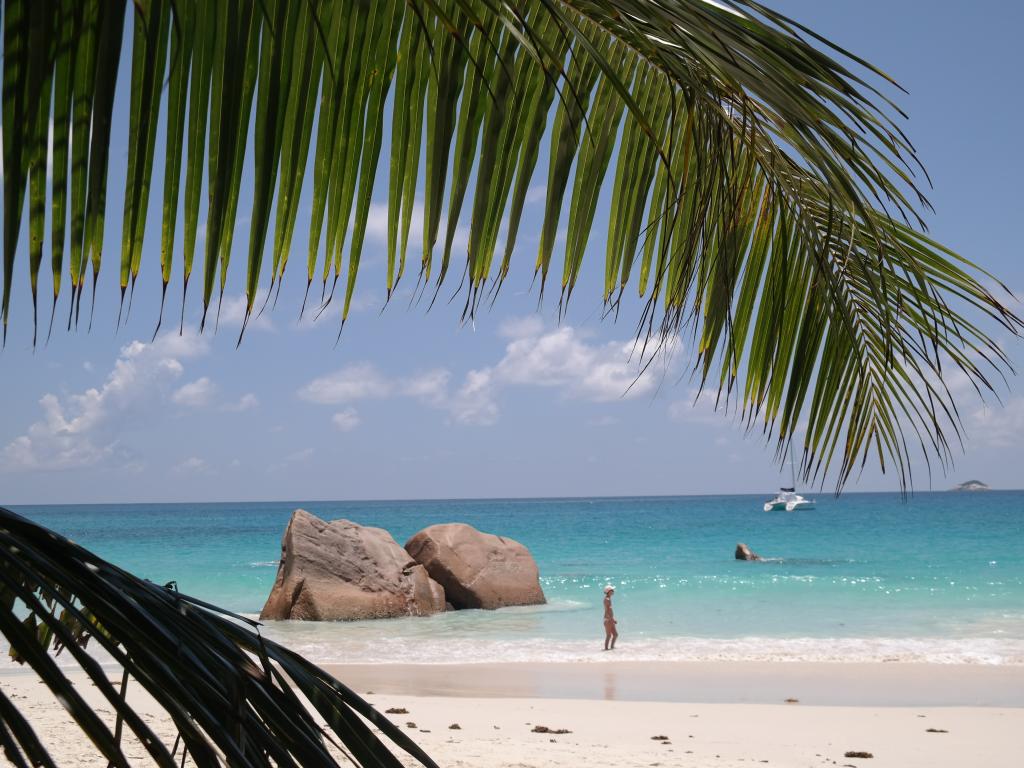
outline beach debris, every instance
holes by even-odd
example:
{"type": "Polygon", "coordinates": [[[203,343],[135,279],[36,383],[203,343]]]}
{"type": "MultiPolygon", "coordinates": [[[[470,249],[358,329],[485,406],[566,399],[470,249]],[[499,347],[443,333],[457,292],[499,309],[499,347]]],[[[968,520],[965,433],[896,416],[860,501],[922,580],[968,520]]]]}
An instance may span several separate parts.
{"type": "Polygon", "coordinates": [[[535,725],[531,732],[536,733],[561,735],[573,733],[572,731],[565,728],[553,729],[543,725],[535,725]]]}
{"type": "Polygon", "coordinates": [[[421,733],[430,733],[432,732],[428,729],[419,729],[421,733]]]}
{"type": "Polygon", "coordinates": [[[783,701],[788,704],[794,704],[799,703],[799,699],[790,697],[792,698],[787,698],[783,701]]]}
{"type": "Polygon", "coordinates": [[[418,727],[416,723],[411,721],[410,721],[406,723],[406,727],[410,729],[417,729],[418,727]]]}
{"type": "Polygon", "coordinates": [[[457,723],[452,723],[447,727],[451,730],[461,730],[461,726],[457,723]]]}
{"type": "Polygon", "coordinates": [[[933,728],[930,728],[926,729],[927,734],[928,733],[948,733],[948,730],[944,729],[933,728]]]}
{"type": "Polygon", "coordinates": [[[735,551],[735,559],[746,561],[761,561],[762,557],[756,554],[744,543],[737,543],[735,551]]]}
{"type": "Polygon", "coordinates": [[[844,757],[849,758],[854,758],[869,759],[875,757],[872,753],[865,751],[848,751],[844,753],[844,757]]]}
{"type": "Polygon", "coordinates": [[[665,735],[657,735],[650,737],[653,740],[661,741],[665,741],[669,740],[669,737],[665,735]]]}
{"type": "Polygon", "coordinates": [[[385,710],[385,714],[408,714],[408,710],[403,707],[393,707],[385,710]]]}
{"type": "Polygon", "coordinates": [[[431,578],[443,587],[445,599],[457,609],[493,609],[509,606],[544,604],[546,600],[539,581],[539,572],[534,558],[524,545],[511,539],[482,532],[466,524],[451,523],[431,526],[420,531],[407,541],[405,549],[415,562],[425,567],[431,578]]]}
{"type": "Polygon", "coordinates": [[[325,521],[299,508],[292,515],[282,539],[282,555],[274,585],[260,615],[260,619],[329,621],[430,615],[444,611],[445,597],[442,586],[432,579],[425,568],[411,559],[406,551],[384,529],[362,526],[347,520],[325,521]]]}

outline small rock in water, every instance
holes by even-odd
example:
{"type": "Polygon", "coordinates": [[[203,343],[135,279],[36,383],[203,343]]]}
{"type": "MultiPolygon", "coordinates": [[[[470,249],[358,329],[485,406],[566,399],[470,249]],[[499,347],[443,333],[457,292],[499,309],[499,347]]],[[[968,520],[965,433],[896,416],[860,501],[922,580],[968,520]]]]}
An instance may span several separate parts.
{"type": "Polygon", "coordinates": [[[554,729],[541,725],[535,725],[531,732],[535,733],[552,734],[558,735],[571,733],[570,730],[562,728],[554,729]]]}
{"type": "Polygon", "coordinates": [[[457,723],[453,723],[447,727],[451,730],[461,730],[461,726],[457,723]]]}
{"type": "Polygon", "coordinates": [[[945,729],[929,728],[925,732],[932,733],[948,733],[948,730],[945,729]]]}
{"type": "Polygon", "coordinates": [[[385,710],[385,714],[408,714],[408,710],[406,708],[398,707],[393,707],[385,710]]]}
{"type": "Polygon", "coordinates": [[[410,721],[406,723],[406,727],[410,729],[416,729],[418,726],[413,722],[410,721]]]}
{"type": "Polygon", "coordinates": [[[665,735],[656,735],[651,737],[652,740],[666,741],[669,740],[669,737],[665,735]]]}
{"type": "Polygon", "coordinates": [[[844,753],[844,757],[849,758],[856,758],[869,759],[874,757],[872,753],[864,751],[848,751],[844,753]]]}
{"type": "Polygon", "coordinates": [[[751,561],[760,561],[763,559],[751,550],[745,543],[737,543],[734,555],[736,560],[751,561]]]}

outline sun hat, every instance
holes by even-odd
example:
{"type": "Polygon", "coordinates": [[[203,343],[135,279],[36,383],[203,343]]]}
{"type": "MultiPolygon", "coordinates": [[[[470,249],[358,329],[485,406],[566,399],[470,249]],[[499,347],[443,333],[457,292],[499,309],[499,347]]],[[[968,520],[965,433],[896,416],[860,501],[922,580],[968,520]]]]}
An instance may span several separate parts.
{"type": "Polygon", "coordinates": [[[613,585],[609,584],[604,587],[604,592],[606,593],[612,591],[614,591],[615,587],[613,585]]]}

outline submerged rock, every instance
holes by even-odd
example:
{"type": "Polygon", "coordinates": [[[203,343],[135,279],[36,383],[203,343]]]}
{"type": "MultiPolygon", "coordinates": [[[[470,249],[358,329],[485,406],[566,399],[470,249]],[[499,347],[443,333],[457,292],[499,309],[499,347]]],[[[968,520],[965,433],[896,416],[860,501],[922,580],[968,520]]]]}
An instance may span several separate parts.
{"type": "Polygon", "coordinates": [[[431,526],[415,534],[405,545],[406,551],[427,569],[429,575],[443,587],[446,598],[455,609],[475,608],[492,609],[509,606],[543,604],[546,600],[539,582],[539,572],[533,557],[525,546],[514,540],[481,532],[466,524],[453,523],[431,526]]]}
{"type": "Polygon", "coordinates": [[[361,526],[347,520],[327,522],[299,508],[293,513],[282,539],[282,555],[274,586],[260,615],[260,619],[335,620],[351,620],[434,614],[445,610],[444,589],[383,529],[361,526]]]}
{"type": "Polygon", "coordinates": [[[760,556],[751,551],[747,545],[743,543],[738,543],[736,546],[735,555],[735,559],[747,561],[760,561],[763,559],[760,556]]]}

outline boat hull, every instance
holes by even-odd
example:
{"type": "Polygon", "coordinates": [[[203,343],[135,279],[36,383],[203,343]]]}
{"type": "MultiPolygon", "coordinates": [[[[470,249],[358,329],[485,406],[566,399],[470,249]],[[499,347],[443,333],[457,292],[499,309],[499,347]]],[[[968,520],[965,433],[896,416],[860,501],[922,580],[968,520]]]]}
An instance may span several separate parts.
{"type": "Polygon", "coordinates": [[[789,512],[805,510],[811,510],[815,509],[815,501],[801,500],[797,501],[791,501],[785,505],[785,509],[789,512]]]}

